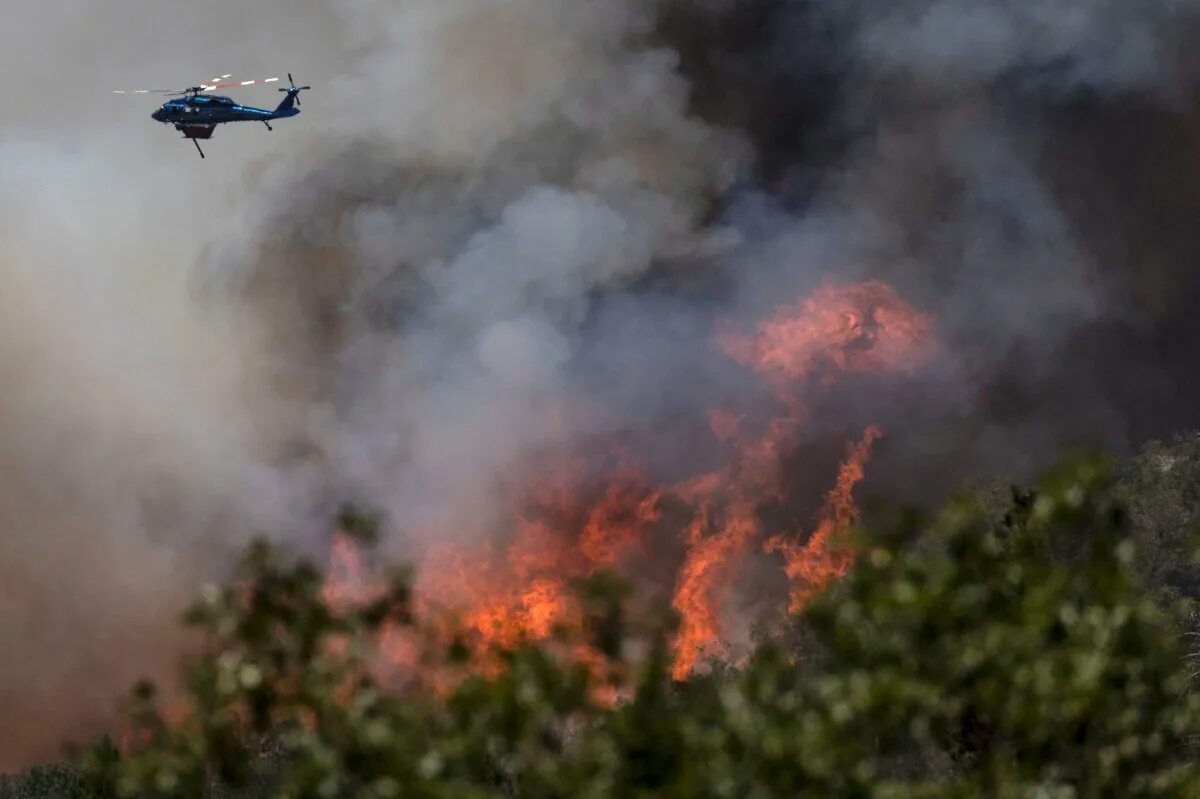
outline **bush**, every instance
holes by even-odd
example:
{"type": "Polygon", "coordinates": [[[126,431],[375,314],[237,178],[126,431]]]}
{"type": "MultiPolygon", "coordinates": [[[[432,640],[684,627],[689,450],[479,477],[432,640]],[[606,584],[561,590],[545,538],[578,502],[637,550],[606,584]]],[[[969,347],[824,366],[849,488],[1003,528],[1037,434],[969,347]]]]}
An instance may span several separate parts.
{"type": "Polygon", "coordinates": [[[252,548],[231,588],[208,590],[188,617],[206,639],[204,653],[188,665],[188,712],[173,722],[163,717],[151,686],[141,686],[130,700],[130,752],[94,751],[85,764],[89,788],[103,797],[201,797],[215,786],[286,797],[839,797],[1180,797],[1200,795],[1191,745],[1200,717],[1179,635],[1137,579],[1129,513],[1103,461],[1084,461],[1050,474],[1030,493],[1017,492],[999,520],[965,496],[931,519],[905,511],[884,530],[859,536],[857,568],[745,662],[674,683],[670,678],[671,619],[634,607],[620,583],[602,575],[580,586],[583,617],[554,640],[490,654],[502,667],[490,669],[459,640],[423,649],[427,664],[462,678],[439,692],[391,687],[372,667],[381,634],[404,630],[427,642],[423,620],[413,618],[403,573],[376,599],[344,608],[324,602],[320,570],[260,543],[252,548]],[[802,640],[804,659],[791,650],[802,640]]]}
{"type": "Polygon", "coordinates": [[[82,776],[78,770],[66,765],[57,764],[37,767],[17,777],[8,777],[0,776],[0,799],[45,799],[50,796],[56,799],[83,799],[88,795],[82,776]]]}

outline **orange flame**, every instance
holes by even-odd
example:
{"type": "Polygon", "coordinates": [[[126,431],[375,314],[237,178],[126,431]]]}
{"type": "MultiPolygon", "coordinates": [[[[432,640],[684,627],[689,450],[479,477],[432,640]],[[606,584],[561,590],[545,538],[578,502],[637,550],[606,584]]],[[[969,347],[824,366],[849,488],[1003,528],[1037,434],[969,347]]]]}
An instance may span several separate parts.
{"type": "MultiPolygon", "coordinates": [[[[765,377],[782,406],[781,414],[754,431],[737,415],[718,409],[709,417],[711,434],[728,452],[723,466],[672,485],[658,486],[624,458],[598,483],[586,477],[591,459],[586,452],[557,453],[532,481],[515,489],[512,534],[509,543],[440,544],[423,553],[416,590],[418,614],[437,605],[457,609],[479,652],[552,636],[557,626],[574,624],[580,616],[570,590],[571,581],[600,569],[618,569],[649,556],[650,539],[674,528],[686,549],[673,581],[672,600],[681,618],[673,676],[684,680],[702,656],[720,651],[722,612],[743,560],[763,534],[760,505],[786,496],[781,464],[797,447],[796,432],[805,415],[805,392],[844,373],[913,370],[928,360],[933,342],[932,323],[884,283],[868,282],[845,285],[825,283],[804,300],[782,308],[748,335],[723,324],[716,335],[727,354],[765,377]],[[666,504],[682,506],[682,517],[665,516],[666,504]]],[[[841,535],[857,519],[851,490],[860,481],[879,429],[872,425],[851,448],[819,513],[815,531],[804,544],[777,535],[762,543],[766,553],[781,553],[791,585],[789,607],[796,611],[852,565],[853,554],[839,547],[841,535]]],[[[360,566],[335,539],[330,599],[355,598],[366,580],[360,566]]],[[[396,661],[411,657],[411,650],[396,644],[396,661]]],[[[595,657],[577,651],[579,662],[595,663],[595,657]]]]}
{"type": "Polygon", "coordinates": [[[674,606],[680,615],[680,628],[676,643],[676,658],[672,675],[683,680],[702,656],[715,653],[720,635],[720,611],[728,589],[749,543],[761,533],[757,505],[765,499],[779,494],[779,455],[786,428],[778,419],[769,426],[765,434],[757,441],[743,441],[727,414],[715,414],[711,423],[718,437],[731,438],[735,451],[723,469],[694,479],[675,487],[675,493],[696,509],[684,534],[688,550],[676,582],[674,606]]]}
{"type": "Polygon", "coordinates": [[[845,535],[857,519],[858,513],[851,496],[854,487],[864,476],[865,465],[874,441],[882,435],[878,428],[870,427],[865,432],[861,440],[852,446],[845,461],[841,465],[835,487],[827,494],[825,503],[820,512],[818,524],[808,541],[802,544],[781,536],[773,536],[764,545],[765,552],[782,552],[785,562],[785,572],[793,584],[790,593],[789,610],[798,612],[834,579],[843,576],[852,565],[854,553],[838,538],[845,535]]]}
{"type": "Polygon", "coordinates": [[[650,525],[660,520],[662,515],[660,507],[662,492],[655,490],[643,496],[639,492],[632,476],[614,481],[609,485],[601,502],[590,510],[580,538],[581,551],[590,562],[600,567],[612,567],[625,557],[635,553],[641,539],[642,532],[650,525]]]}
{"type": "Polygon", "coordinates": [[[830,380],[839,372],[864,372],[910,370],[922,364],[928,356],[932,338],[932,321],[928,316],[917,312],[889,285],[875,281],[847,285],[824,283],[808,297],[780,311],[752,336],[744,336],[726,328],[718,331],[718,337],[727,352],[736,360],[753,366],[777,387],[789,393],[801,382],[818,372],[830,380]]]}
{"type": "MultiPolygon", "coordinates": [[[[872,282],[849,285],[824,284],[807,298],[778,312],[749,337],[724,328],[718,337],[730,356],[764,374],[784,400],[789,412],[771,421],[760,438],[746,440],[729,414],[714,414],[712,429],[719,440],[734,442],[734,454],[724,471],[692,481],[681,493],[697,502],[697,512],[685,534],[690,547],[676,586],[675,605],[681,616],[674,677],[684,679],[700,657],[718,647],[720,606],[746,546],[761,533],[756,506],[766,499],[781,496],[780,464],[790,445],[788,434],[804,411],[799,393],[809,378],[818,373],[828,380],[840,372],[914,369],[927,356],[932,338],[932,320],[916,311],[885,283],[872,282]],[[716,521],[710,506],[718,490],[728,494],[723,517],[716,521]]],[[[819,552],[821,563],[840,575],[845,569],[824,550],[831,530],[853,506],[850,491],[865,462],[865,453],[845,464],[835,493],[839,499],[822,513],[831,520],[819,526],[813,552],[788,562],[789,574],[817,576],[823,567],[804,559],[819,552]]],[[[864,440],[867,448],[880,431],[872,427],[864,440]]],[[[822,586],[828,581],[814,580],[811,584],[822,586]]]]}

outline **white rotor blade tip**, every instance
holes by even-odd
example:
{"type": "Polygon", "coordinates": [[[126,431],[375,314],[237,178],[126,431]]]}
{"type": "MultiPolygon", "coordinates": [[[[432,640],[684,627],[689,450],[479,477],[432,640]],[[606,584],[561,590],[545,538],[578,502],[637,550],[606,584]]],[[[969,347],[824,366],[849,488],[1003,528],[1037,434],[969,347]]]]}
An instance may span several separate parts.
{"type": "Polygon", "coordinates": [[[126,92],[122,90],[113,90],[113,93],[120,94],[125,94],[126,92]]]}
{"type": "Polygon", "coordinates": [[[257,81],[251,80],[249,81],[244,81],[239,84],[243,86],[250,85],[256,82],[257,81]]]}
{"type": "Polygon", "coordinates": [[[271,82],[275,82],[279,80],[280,79],[276,77],[272,77],[264,80],[264,83],[271,82]]]}
{"type": "Polygon", "coordinates": [[[149,93],[149,90],[134,90],[134,93],[149,93]]]}

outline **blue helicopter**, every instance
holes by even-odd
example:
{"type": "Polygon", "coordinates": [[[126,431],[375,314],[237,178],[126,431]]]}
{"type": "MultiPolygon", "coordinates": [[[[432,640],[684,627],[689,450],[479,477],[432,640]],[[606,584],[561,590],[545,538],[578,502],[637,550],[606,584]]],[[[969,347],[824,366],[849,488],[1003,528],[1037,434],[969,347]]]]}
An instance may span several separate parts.
{"type": "Polygon", "coordinates": [[[262,122],[271,131],[270,121],[292,117],[300,114],[298,94],[311,86],[297,86],[288,72],[289,86],[278,90],[287,94],[276,108],[271,110],[238,104],[231,98],[208,93],[217,90],[278,82],[278,77],[237,82],[221,83],[232,75],[222,75],[206,83],[183,90],[166,90],[142,89],[130,91],[114,90],[116,94],[162,94],[174,96],[151,114],[152,119],[165,124],[172,124],[187,139],[192,140],[201,157],[206,157],[197,140],[211,138],[217,125],[233,122],[262,122]]]}

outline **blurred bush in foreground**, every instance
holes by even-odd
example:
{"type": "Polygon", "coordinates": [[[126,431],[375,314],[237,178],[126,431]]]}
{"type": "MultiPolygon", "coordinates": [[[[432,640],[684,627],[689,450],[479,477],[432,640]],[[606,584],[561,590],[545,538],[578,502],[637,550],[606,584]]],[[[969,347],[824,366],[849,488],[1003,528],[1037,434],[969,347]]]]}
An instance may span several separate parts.
{"type": "Polygon", "coordinates": [[[1190,689],[1185,637],[1139,582],[1127,504],[1103,461],[1083,460],[1051,473],[1031,492],[1016,492],[998,515],[966,496],[929,518],[909,511],[855,539],[859,562],[849,576],[760,646],[749,661],[675,682],[670,679],[671,619],[633,603],[624,585],[602,574],[579,586],[583,616],[553,640],[480,655],[456,635],[432,634],[413,611],[406,576],[400,572],[368,600],[348,604],[327,602],[321,571],[262,543],[254,545],[230,587],[207,589],[187,619],[204,638],[203,653],[188,664],[186,705],[164,712],[148,684],[131,695],[123,753],[104,741],[84,758],[79,790],[98,797],[199,797],[223,795],[302,797],[832,797],[1195,797],[1200,788],[1191,742],[1200,729],[1200,700],[1190,689]],[[381,642],[401,634],[418,644],[407,668],[439,678],[395,686],[378,667],[381,642]]]}

